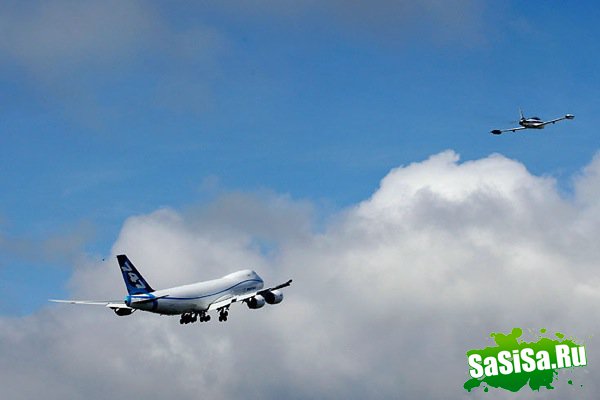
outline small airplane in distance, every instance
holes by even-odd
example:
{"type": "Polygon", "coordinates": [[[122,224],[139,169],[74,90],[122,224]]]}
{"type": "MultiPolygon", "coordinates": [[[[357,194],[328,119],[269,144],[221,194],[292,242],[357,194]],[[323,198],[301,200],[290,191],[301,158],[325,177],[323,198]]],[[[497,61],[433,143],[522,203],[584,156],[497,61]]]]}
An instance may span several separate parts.
{"type": "Polygon", "coordinates": [[[525,118],[521,109],[520,114],[519,127],[512,128],[499,130],[500,129],[495,129],[491,131],[492,134],[499,135],[505,132],[509,131],[514,132],[518,130],[529,129],[543,129],[546,125],[550,124],[554,124],[559,121],[564,120],[570,120],[574,119],[574,114],[566,114],[565,116],[547,121],[542,121],[539,117],[535,117],[525,118]]]}
{"type": "Polygon", "coordinates": [[[242,270],[229,274],[217,279],[155,291],[141,275],[125,254],[116,256],[118,261],[128,293],[124,300],[91,301],[83,300],[49,300],[53,302],[76,304],[103,305],[113,310],[118,316],[125,316],[139,310],[165,315],[181,315],[179,324],[186,324],[198,321],[205,322],[210,321],[209,311],[218,311],[220,322],[227,321],[229,308],[232,303],[243,302],[251,309],[258,309],[266,304],[279,304],[283,299],[283,294],[280,289],[290,286],[292,280],[274,287],[263,289],[264,283],[257,273],[251,270],[242,270]]]}

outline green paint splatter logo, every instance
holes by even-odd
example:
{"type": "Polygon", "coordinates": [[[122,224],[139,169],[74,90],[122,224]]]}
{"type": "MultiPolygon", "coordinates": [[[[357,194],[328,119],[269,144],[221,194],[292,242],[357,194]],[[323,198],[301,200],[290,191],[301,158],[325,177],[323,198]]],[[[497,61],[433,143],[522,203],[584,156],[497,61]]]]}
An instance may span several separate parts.
{"type": "MultiPolygon", "coordinates": [[[[518,391],[527,385],[533,390],[538,391],[543,387],[547,389],[555,389],[552,385],[558,375],[558,370],[566,368],[583,367],[587,363],[585,347],[559,333],[555,334],[556,340],[539,335],[537,342],[526,342],[520,339],[523,333],[521,328],[514,328],[510,334],[494,333],[490,334],[497,346],[471,350],[466,353],[471,378],[462,385],[469,392],[475,388],[483,385],[486,393],[489,387],[500,388],[514,392],[518,391]]],[[[543,329],[539,332],[544,335],[547,331],[543,329]]],[[[568,384],[573,384],[572,380],[568,380],[568,384]]]]}

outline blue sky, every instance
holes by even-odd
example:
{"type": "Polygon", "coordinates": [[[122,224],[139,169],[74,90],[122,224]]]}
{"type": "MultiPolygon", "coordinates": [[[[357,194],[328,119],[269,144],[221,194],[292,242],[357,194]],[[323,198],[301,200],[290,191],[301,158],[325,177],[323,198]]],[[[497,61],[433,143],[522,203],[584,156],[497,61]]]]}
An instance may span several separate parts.
{"type": "Polygon", "coordinates": [[[334,1],[328,3],[260,1],[251,6],[245,3],[129,2],[125,3],[9,2],[0,6],[0,106],[3,112],[0,121],[0,280],[4,298],[0,305],[0,314],[23,315],[39,309],[49,297],[66,296],[71,269],[80,257],[106,258],[126,218],[166,206],[180,209],[213,201],[223,193],[272,191],[312,202],[324,217],[369,197],[390,169],[424,159],[445,149],[453,149],[468,161],[497,152],[521,162],[534,174],[554,176],[568,194],[572,176],[589,163],[599,147],[596,139],[600,8],[592,1],[568,5],[540,2],[489,2],[475,1],[371,2],[367,5],[334,1]],[[511,126],[520,108],[546,119],[573,112],[577,119],[544,130],[497,137],[488,134],[491,129],[511,126]]]}

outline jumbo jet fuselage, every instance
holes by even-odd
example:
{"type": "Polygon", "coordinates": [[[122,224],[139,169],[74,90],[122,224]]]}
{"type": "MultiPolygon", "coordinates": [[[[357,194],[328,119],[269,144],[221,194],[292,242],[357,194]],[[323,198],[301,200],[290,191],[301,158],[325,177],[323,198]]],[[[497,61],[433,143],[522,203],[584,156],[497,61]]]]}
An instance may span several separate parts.
{"type": "Polygon", "coordinates": [[[242,270],[217,279],[176,287],[154,291],[150,293],[131,294],[126,296],[124,301],[127,306],[136,309],[167,315],[177,315],[192,312],[204,312],[208,310],[210,305],[250,293],[259,291],[264,287],[264,283],[257,273],[251,270],[242,270]]]}

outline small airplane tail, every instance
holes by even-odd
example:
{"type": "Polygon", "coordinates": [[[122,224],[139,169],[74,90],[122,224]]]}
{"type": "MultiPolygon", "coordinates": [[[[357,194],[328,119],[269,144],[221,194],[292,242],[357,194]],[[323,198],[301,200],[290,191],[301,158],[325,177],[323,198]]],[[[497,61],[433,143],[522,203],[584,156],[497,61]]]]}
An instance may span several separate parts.
{"type": "Polygon", "coordinates": [[[137,270],[133,264],[126,255],[122,254],[123,255],[117,255],[117,258],[129,295],[133,295],[149,293],[155,291],[148,283],[137,270]]]}
{"type": "Polygon", "coordinates": [[[522,109],[519,109],[520,116],[520,120],[525,120],[525,119],[522,109]]]}

